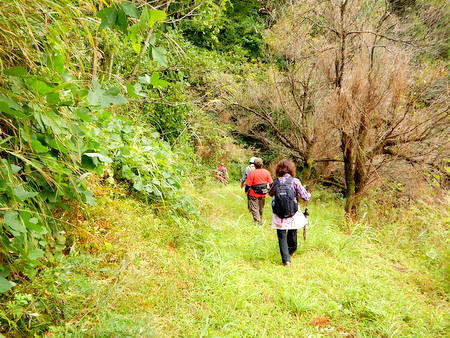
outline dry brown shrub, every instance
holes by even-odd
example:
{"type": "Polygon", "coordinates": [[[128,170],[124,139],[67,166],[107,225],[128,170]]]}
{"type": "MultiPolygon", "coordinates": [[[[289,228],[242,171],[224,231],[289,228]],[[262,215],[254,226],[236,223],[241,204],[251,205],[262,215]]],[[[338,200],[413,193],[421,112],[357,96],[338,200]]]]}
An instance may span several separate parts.
{"type": "Polygon", "coordinates": [[[418,52],[408,36],[410,26],[391,13],[387,4],[362,0],[322,1],[305,0],[292,5],[288,13],[281,18],[265,36],[269,49],[268,56],[284,63],[279,67],[269,67],[263,75],[238,84],[231,92],[237,129],[243,135],[251,138],[280,155],[291,157],[302,166],[314,166],[320,176],[339,176],[347,198],[346,211],[354,215],[360,200],[367,190],[390,180],[402,178],[413,180],[413,173],[421,173],[416,179],[431,168],[438,168],[446,177],[443,161],[450,156],[448,133],[450,124],[449,115],[448,84],[446,72],[439,64],[428,65],[423,71],[415,58],[418,52]],[[393,175],[402,171],[409,175],[393,175]]]}

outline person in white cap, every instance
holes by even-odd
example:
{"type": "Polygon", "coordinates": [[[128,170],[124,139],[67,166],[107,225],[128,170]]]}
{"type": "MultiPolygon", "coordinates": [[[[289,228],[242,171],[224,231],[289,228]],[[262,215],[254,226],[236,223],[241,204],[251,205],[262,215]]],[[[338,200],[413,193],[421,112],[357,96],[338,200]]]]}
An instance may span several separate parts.
{"type": "Polygon", "coordinates": [[[254,163],[256,158],[257,157],[251,157],[249,161],[249,165],[244,169],[243,174],[240,180],[241,184],[241,188],[244,188],[245,184],[245,182],[249,173],[255,169],[254,163]]]}

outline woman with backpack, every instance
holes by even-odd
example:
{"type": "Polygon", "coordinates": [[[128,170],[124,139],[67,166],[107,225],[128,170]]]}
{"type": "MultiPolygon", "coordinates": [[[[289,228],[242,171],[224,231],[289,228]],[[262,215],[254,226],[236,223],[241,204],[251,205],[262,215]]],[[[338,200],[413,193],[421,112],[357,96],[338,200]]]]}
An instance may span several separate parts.
{"type": "Polygon", "coordinates": [[[269,195],[273,197],[272,204],[273,213],[272,222],[272,228],[276,229],[283,266],[290,266],[291,257],[297,248],[297,229],[302,228],[306,225],[307,221],[303,213],[299,210],[298,203],[298,199],[300,198],[306,201],[310,201],[311,195],[302,185],[299,179],[295,178],[296,168],[294,162],[283,158],[276,166],[276,174],[277,178],[274,182],[270,191],[269,195]]]}

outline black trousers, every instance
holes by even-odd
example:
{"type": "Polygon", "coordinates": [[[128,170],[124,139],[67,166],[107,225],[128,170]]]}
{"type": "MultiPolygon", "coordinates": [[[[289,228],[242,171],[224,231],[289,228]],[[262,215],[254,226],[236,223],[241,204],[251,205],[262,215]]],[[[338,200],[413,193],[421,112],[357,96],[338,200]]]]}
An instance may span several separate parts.
{"type": "Polygon", "coordinates": [[[291,255],[296,251],[297,247],[297,230],[295,229],[293,230],[277,230],[277,234],[279,245],[280,252],[283,264],[290,262],[291,258],[291,255]]]}

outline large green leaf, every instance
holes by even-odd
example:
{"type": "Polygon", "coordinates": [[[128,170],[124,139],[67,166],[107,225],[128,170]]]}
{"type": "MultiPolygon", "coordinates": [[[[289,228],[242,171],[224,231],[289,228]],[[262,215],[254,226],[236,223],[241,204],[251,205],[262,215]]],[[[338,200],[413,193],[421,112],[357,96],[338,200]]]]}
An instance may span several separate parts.
{"type": "Polygon", "coordinates": [[[34,197],[38,195],[40,193],[36,192],[31,192],[27,191],[22,187],[24,186],[20,186],[13,189],[13,195],[20,201],[25,201],[26,199],[34,197]]]}
{"type": "Polygon", "coordinates": [[[137,83],[134,85],[135,93],[141,97],[147,97],[146,93],[142,92],[142,87],[140,83],[137,83]]]}
{"type": "Polygon", "coordinates": [[[39,223],[37,218],[30,218],[27,224],[27,229],[33,233],[33,237],[38,238],[42,238],[43,236],[44,235],[48,233],[48,230],[43,225],[39,224],[39,223]]]}
{"type": "Polygon", "coordinates": [[[57,73],[62,75],[65,71],[64,64],[64,59],[60,53],[56,52],[55,53],[48,55],[47,56],[47,64],[49,68],[53,70],[57,73]]]}
{"type": "Polygon", "coordinates": [[[144,74],[143,76],[138,77],[138,81],[141,83],[146,84],[150,84],[150,80],[151,80],[150,76],[148,74],[144,74]]]}
{"type": "Polygon", "coordinates": [[[115,96],[120,94],[120,88],[116,87],[112,87],[110,88],[105,91],[105,95],[108,95],[115,96]]]}
{"type": "Polygon", "coordinates": [[[33,149],[34,150],[39,153],[44,153],[49,151],[49,148],[43,145],[42,144],[39,140],[35,139],[36,140],[31,140],[30,143],[33,149]]]}
{"type": "Polygon", "coordinates": [[[106,107],[110,105],[120,105],[127,104],[128,100],[118,93],[118,90],[114,89],[111,89],[107,91],[101,88],[98,82],[94,81],[93,88],[89,92],[88,97],[88,101],[90,105],[97,106],[106,107]]]}
{"type": "Polygon", "coordinates": [[[133,188],[140,192],[144,190],[144,185],[142,179],[139,177],[137,177],[133,186],[133,188]]]}
{"type": "Polygon", "coordinates": [[[90,112],[88,108],[83,107],[75,110],[74,112],[82,121],[86,122],[90,122],[93,120],[93,116],[91,112],[90,112]]]}
{"type": "Polygon", "coordinates": [[[52,89],[48,84],[43,81],[36,79],[27,79],[26,82],[30,90],[31,90],[41,95],[45,95],[49,93],[52,89]]]}
{"type": "Polygon", "coordinates": [[[60,103],[59,93],[55,92],[53,93],[51,93],[47,94],[46,99],[47,99],[47,103],[52,106],[57,105],[60,103]]]}
{"type": "Polygon", "coordinates": [[[164,11],[160,10],[156,10],[152,9],[151,11],[150,9],[149,26],[152,27],[153,27],[155,23],[159,22],[163,22],[166,19],[167,15],[164,11]]]}
{"type": "Polygon", "coordinates": [[[105,96],[102,102],[102,107],[106,107],[110,105],[123,105],[128,104],[128,100],[124,97],[121,95],[108,95],[106,96],[105,96]]]}
{"type": "Polygon", "coordinates": [[[83,196],[83,200],[86,204],[94,206],[96,205],[96,199],[94,197],[92,192],[90,191],[84,191],[82,195],[83,196]]]}
{"type": "Polygon", "coordinates": [[[42,238],[42,235],[48,233],[46,227],[40,224],[39,225],[39,220],[37,217],[33,217],[33,213],[26,211],[20,211],[19,213],[22,221],[27,230],[30,231],[33,238],[42,238]]]}
{"type": "Polygon", "coordinates": [[[114,27],[118,28],[121,31],[125,34],[127,34],[128,24],[128,20],[126,15],[124,11],[120,8],[117,11],[117,17],[116,22],[114,27]]]}
{"type": "Polygon", "coordinates": [[[10,269],[7,267],[3,265],[0,265],[0,276],[5,278],[9,276],[10,272],[10,269]]]}
{"type": "Polygon", "coordinates": [[[128,29],[128,40],[130,41],[131,45],[131,46],[136,53],[140,52],[142,47],[141,44],[142,40],[140,37],[139,30],[141,29],[140,27],[140,23],[137,23],[133,25],[128,29]]]}
{"type": "Polygon", "coordinates": [[[165,48],[161,47],[152,47],[152,58],[160,64],[161,66],[166,67],[167,67],[167,56],[166,58],[167,51],[165,48]]]}
{"type": "Polygon", "coordinates": [[[37,248],[28,253],[28,259],[33,260],[37,260],[43,257],[44,255],[44,251],[41,249],[37,248]]]}
{"type": "Polygon", "coordinates": [[[124,165],[122,168],[121,172],[121,176],[126,179],[132,179],[135,175],[132,171],[130,167],[128,165],[124,165]]]}
{"type": "Polygon", "coordinates": [[[21,233],[26,233],[27,231],[23,224],[22,223],[17,212],[15,211],[9,211],[4,214],[4,218],[3,222],[13,230],[13,231],[21,233]]]}
{"type": "Polygon", "coordinates": [[[16,174],[23,168],[14,164],[10,164],[11,169],[13,174],[16,174]]]}
{"type": "Polygon", "coordinates": [[[130,97],[134,98],[138,98],[139,97],[136,92],[135,87],[132,83],[127,83],[129,84],[126,84],[127,93],[130,97]]]}
{"type": "Polygon", "coordinates": [[[8,107],[15,110],[22,111],[22,107],[16,102],[12,99],[2,94],[0,94],[0,103],[3,103],[8,107]]]}
{"type": "Polygon", "coordinates": [[[8,281],[7,279],[2,276],[0,276],[0,293],[4,293],[6,292],[16,285],[17,284],[11,281],[8,281]]]}
{"type": "Polygon", "coordinates": [[[154,23],[162,22],[166,19],[167,15],[164,11],[160,10],[149,9],[148,7],[145,7],[142,12],[139,21],[139,28],[142,30],[147,28],[147,27],[151,28],[156,24],[154,23]]]}
{"type": "Polygon", "coordinates": [[[140,83],[134,83],[136,84],[128,83],[126,86],[128,95],[134,98],[144,97],[148,97],[147,96],[143,91],[142,93],[142,87],[140,83]]]}
{"type": "Polygon", "coordinates": [[[128,2],[123,2],[119,5],[122,9],[126,14],[126,15],[134,18],[138,18],[139,16],[138,10],[136,6],[132,3],[128,2]]]}
{"type": "Polygon", "coordinates": [[[100,18],[101,18],[100,30],[101,29],[108,28],[112,28],[114,25],[116,21],[117,15],[117,10],[114,8],[110,7],[108,8],[104,8],[97,12],[96,16],[100,18]]]}
{"type": "Polygon", "coordinates": [[[162,89],[167,87],[170,83],[169,82],[162,79],[160,79],[160,73],[158,72],[153,72],[150,80],[150,84],[154,87],[158,89],[162,89]]]}
{"type": "Polygon", "coordinates": [[[13,67],[5,71],[5,74],[10,76],[23,77],[28,76],[29,74],[27,70],[24,67],[20,66],[15,66],[17,67],[13,67]]]}
{"type": "Polygon", "coordinates": [[[143,30],[147,28],[149,23],[150,15],[148,7],[144,7],[144,8],[139,19],[138,25],[137,27],[141,30],[143,30]]]}
{"type": "Polygon", "coordinates": [[[2,94],[0,94],[0,113],[5,113],[11,116],[11,117],[20,118],[26,118],[26,115],[21,112],[23,112],[23,108],[15,101],[9,97],[2,94]]]}

